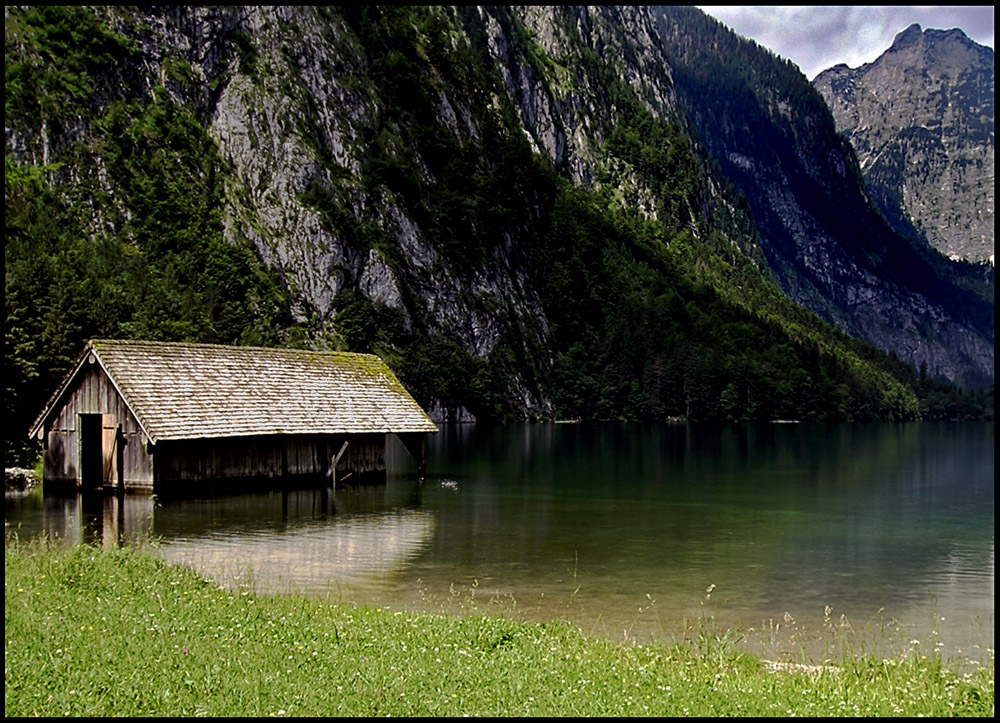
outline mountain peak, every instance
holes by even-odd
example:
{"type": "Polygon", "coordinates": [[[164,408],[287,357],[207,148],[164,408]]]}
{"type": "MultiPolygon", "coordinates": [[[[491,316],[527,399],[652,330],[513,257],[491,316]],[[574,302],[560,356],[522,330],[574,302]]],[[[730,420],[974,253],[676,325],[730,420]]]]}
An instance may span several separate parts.
{"type": "Polygon", "coordinates": [[[921,25],[914,23],[896,35],[890,50],[897,50],[905,48],[915,44],[923,37],[923,31],[921,25]]]}
{"type": "Polygon", "coordinates": [[[947,256],[982,262],[993,256],[994,61],[992,49],[974,42],[960,28],[923,30],[914,23],[897,35],[891,47],[879,58],[854,71],[824,72],[813,82],[831,108],[839,131],[848,137],[857,154],[874,199],[899,229],[916,228],[936,248],[947,256]]]}
{"type": "Polygon", "coordinates": [[[986,46],[982,46],[975,42],[961,28],[941,29],[930,28],[923,30],[919,24],[914,23],[896,35],[892,44],[884,55],[888,55],[911,49],[925,53],[953,52],[959,49],[961,53],[971,51],[976,52],[992,51],[986,46]]]}

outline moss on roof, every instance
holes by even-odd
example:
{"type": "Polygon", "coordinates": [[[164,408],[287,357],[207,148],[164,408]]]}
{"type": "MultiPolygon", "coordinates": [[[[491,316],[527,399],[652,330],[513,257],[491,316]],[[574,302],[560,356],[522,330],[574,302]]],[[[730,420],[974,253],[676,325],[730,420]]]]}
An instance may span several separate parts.
{"type": "MultiPolygon", "coordinates": [[[[202,344],[96,339],[87,344],[154,442],[159,440],[264,434],[300,434],[436,432],[437,428],[380,357],[369,354],[202,344]]],[[[84,364],[85,353],[76,371],[84,364]]]]}

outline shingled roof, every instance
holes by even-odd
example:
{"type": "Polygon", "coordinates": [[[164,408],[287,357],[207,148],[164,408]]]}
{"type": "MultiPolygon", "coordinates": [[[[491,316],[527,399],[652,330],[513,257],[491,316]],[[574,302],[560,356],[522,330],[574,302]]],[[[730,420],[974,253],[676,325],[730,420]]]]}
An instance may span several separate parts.
{"type": "Polygon", "coordinates": [[[121,340],[92,340],[76,365],[33,426],[33,435],[56,408],[92,354],[110,378],[151,441],[255,435],[438,432],[435,425],[379,357],[367,354],[121,340]]]}

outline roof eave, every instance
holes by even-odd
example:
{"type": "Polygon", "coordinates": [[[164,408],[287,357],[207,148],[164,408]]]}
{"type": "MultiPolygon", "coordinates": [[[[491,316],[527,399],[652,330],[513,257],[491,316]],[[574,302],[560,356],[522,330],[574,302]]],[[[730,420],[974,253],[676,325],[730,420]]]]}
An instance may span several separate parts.
{"type": "Polygon", "coordinates": [[[164,435],[155,440],[150,439],[154,444],[158,442],[169,442],[186,441],[200,439],[227,439],[239,437],[264,437],[297,435],[320,436],[332,436],[378,434],[435,434],[440,431],[435,424],[430,427],[387,429],[382,428],[361,430],[353,429],[295,430],[261,430],[229,431],[224,434],[192,434],[164,435]]]}
{"type": "Polygon", "coordinates": [[[36,418],[29,431],[29,438],[35,438],[43,428],[49,417],[57,407],[64,394],[78,374],[92,349],[91,343],[89,342],[83,351],[79,354],[71,372],[64,377],[60,385],[50,397],[42,411],[36,418]]]}
{"type": "Polygon", "coordinates": [[[157,439],[147,428],[139,415],[126,396],[101,358],[99,351],[95,344],[95,340],[90,340],[78,358],[71,372],[66,375],[61,385],[52,395],[42,412],[36,419],[29,431],[29,439],[34,438],[42,432],[46,423],[57,408],[81,372],[91,353],[98,364],[135,420],[143,434],[150,442],[155,444],[157,439]]]}

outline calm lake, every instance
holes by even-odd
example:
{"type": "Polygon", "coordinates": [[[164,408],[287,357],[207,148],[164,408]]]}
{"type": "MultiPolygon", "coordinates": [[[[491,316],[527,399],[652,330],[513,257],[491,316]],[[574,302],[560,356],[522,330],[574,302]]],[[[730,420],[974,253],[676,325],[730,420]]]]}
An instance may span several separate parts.
{"type": "Polygon", "coordinates": [[[417,483],[414,463],[393,437],[388,450],[389,474],[386,485],[360,489],[268,491],[188,499],[45,497],[39,494],[7,494],[5,524],[25,538],[44,532],[70,541],[112,544],[152,533],[167,560],[190,565],[224,585],[266,592],[301,591],[324,599],[397,609],[500,614],[527,620],[566,620],[588,633],[619,639],[675,641],[699,625],[714,632],[737,626],[745,632],[744,646],[771,655],[827,656],[833,637],[853,650],[888,654],[914,648],[979,659],[993,646],[994,574],[994,423],[912,423],[908,424],[709,426],[604,424],[454,425],[428,438],[428,478],[417,483]]]}

